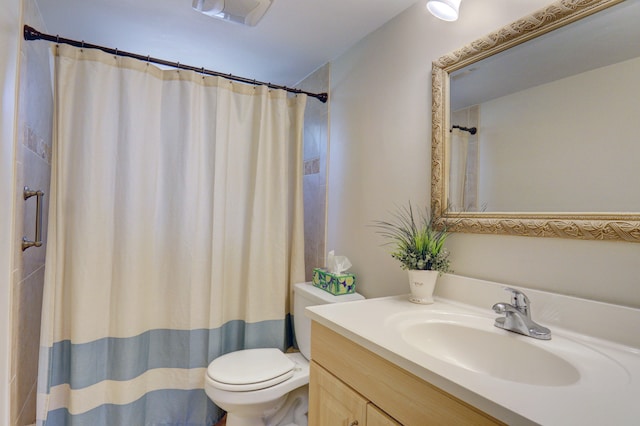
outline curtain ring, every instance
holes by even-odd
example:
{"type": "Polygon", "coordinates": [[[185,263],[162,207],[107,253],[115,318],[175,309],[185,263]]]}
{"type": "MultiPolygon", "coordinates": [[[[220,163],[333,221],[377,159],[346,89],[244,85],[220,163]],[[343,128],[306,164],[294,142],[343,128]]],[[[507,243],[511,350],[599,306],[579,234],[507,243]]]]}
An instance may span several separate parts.
{"type": "Polygon", "coordinates": [[[83,51],[85,43],[84,40],[82,40],[81,45],[81,51],[83,51]]]}
{"type": "Polygon", "coordinates": [[[59,35],[56,35],[56,43],[59,44],[59,35]]]}

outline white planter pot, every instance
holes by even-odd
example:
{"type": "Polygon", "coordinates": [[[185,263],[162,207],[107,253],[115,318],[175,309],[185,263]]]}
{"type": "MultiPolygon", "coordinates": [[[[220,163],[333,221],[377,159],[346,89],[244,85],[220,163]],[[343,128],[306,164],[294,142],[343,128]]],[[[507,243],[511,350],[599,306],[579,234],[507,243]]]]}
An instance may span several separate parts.
{"type": "Polygon", "coordinates": [[[426,270],[410,270],[408,271],[411,294],[409,300],[414,303],[423,304],[429,304],[433,303],[433,294],[439,273],[438,271],[426,270]]]}

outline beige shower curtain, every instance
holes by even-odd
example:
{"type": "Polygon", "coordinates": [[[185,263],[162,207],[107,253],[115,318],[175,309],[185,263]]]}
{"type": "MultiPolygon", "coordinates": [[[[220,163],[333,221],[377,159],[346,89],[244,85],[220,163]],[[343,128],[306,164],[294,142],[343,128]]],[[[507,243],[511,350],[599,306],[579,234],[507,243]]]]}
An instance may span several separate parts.
{"type": "Polygon", "coordinates": [[[38,423],[49,425],[210,425],[221,415],[202,391],[206,365],[220,354],[247,347],[287,347],[291,338],[288,325],[291,284],[304,280],[302,182],[302,125],[306,96],[288,97],[286,92],[248,86],[183,70],[161,70],[149,64],[96,51],[57,45],[55,72],[55,133],[38,396],[38,423]]]}
{"type": "Polygon", "coordinates": [[[469,132],[454,128],[450,134],[450,149],[449,180],[449,199],[447,204],[450,211],[463,211],[466,207],[466,201],[465,190],[467,174],[467,168],[469,141],[469,132]]]}

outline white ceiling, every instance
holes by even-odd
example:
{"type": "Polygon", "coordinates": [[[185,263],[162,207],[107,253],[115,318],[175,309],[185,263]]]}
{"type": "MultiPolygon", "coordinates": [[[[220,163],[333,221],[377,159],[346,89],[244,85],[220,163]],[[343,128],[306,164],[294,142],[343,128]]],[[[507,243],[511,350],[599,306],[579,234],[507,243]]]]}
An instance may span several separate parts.
{"type": "Polygon", "coordinates": [[[364,37],[416,2],[418,0],[276,0],[256,27],[249,27],[208,17],[192,9],[190,0],[36,0],[47,28],[40,28],[34,23],[26,22],[42,32],[145,55],[267,82],[286,85],[293,85],[327,62],[337,57],[364,37]]]}

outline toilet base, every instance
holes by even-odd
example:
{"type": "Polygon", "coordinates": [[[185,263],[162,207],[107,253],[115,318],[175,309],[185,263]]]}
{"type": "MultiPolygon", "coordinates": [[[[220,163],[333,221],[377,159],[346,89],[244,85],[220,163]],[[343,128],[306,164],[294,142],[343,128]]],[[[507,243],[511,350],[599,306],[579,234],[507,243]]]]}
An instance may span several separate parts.
{"type": "Polygon", "coordinates": [[[226,426],[307,426],[308,400],[308,384],[296,389],[283,397],[274,408],[259,416],[242,416],[228,411],[227,415],[226,426]]]}

